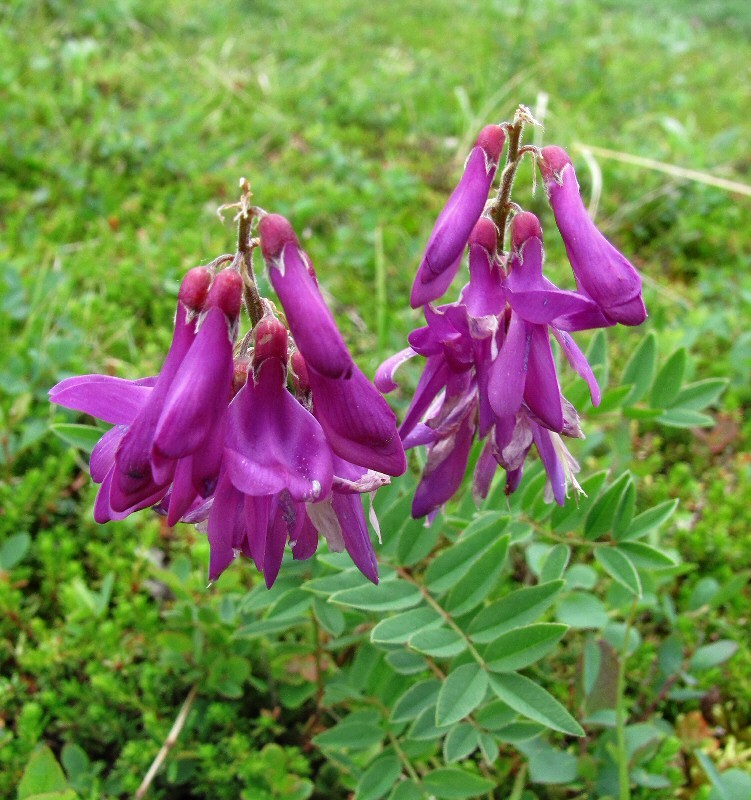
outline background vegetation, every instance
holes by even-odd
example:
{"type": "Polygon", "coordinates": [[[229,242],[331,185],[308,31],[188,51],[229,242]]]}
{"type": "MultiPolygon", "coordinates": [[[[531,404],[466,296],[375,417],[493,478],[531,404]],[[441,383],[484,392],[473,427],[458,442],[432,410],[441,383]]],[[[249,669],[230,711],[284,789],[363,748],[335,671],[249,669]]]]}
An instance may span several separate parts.
{"type": "MultiPolygon", "coordinates": [[[[564,731],[548,739],[491,696],[452,743],[436,726],[429,685],[410,709],[394,714],[394,693],[431,680],[429,664],[465,667],[446,641],[405,648],[401,639],[371,644],[371,631],[385,612],[409,608],[348,595],[327,603],[332,588],[342,589],[343,562],[331,556],[292,569],[269,595],[249,564],[237,564],[212,589],[205,586],[208,544],[192,527],[167,528],[146,514],[98,528],[90,518],[93,498],[83,441],[56,438],[49,425],[85,421],[46,404],[47,388],[70,373],[107,372],[129,378],[155,373],[168,343],[177,287],[183,271],[233,247],[233,229],[216,221],[216,206],[233,200],[240,175],[250,178],[258,204],[287,215],[302,235],[350,345],[366,371],[400,347],[418,317],[407,309],[408,291],[422,246],[479,127],[547,98],[544,140],[572,150],[586,195],[602,183],[597,222],[641,268],[650,318],[643,331],[608,331],[607,344],[590,342],[603,375],[609,350],[610,412],[585,419],[589,439],[577,451],[587,476],[604,471],[631,516],[604,526],[626,534],[634,514],[677,499],[678,509],[649,540],[677,566],[642,564],[643,600],[636,606],[586,547],[571,562],[547,535],[563,526],[538,504],[534,469],[511,514],[501,498],[478,516],[465,500],[433,531],[403,525],[408,480],[382,496],[384,571],[406,565],[415,590],[472,613],[458,626],[467,629],[479,611],[444,594],[479,578],[471,560],[438,588],[432,551],[468,527],[498,524],[512,543],[480,603],[498,600],[519,586],[565,579],[565,589],[546,618],[573,626],[562,649],[531,673],[580,719],[592,712],[592,685],[579,685],[594,644],[623,669],[632,724],[628,744],[636,797],[745,798],[751,753],[748,556],[751,551],[751,438],[750,227],[749,197],[600,156],[586,157],[578,144],[607,148],[751,184],[749,101],[751,12],[743,2],[620,3],[577,0],[317,2],[112,0],[75,5],[59,0],[6,0],[0,4],[0,341],[0,796],[12,798],[31,758],[19,797],[34,796],[36,774],[45,773],[63,797],[126,797],[135,791],[193,685],[200,688],[183,733],[149,796],[198,798],[345,797],[420,797],[418,785],[440,797],[587,797],[614,794],[609,720],[593,721],[582,745],[564,731]],[[677,404],[699,416],[671,414],[681,384],[725,377],[677,404]],[[627,360],[644,340],[643,362],[624,377],[627,360]],[[658,386],[673,385],[672,397],[651,388],[653,375],[667,364],[658,386]],[[309,576],[334,582],[291,591],[309,576]],[[401,682],[386,684],[386,658],[401,682]],[[640,635],[632,646],[625,618],[640,635]]],[[[544,200],[522,173],[518,201],[545,215],[544,200]]],[[[567,284],[560,245],[548,234],[549,260],[567,284]]]]}

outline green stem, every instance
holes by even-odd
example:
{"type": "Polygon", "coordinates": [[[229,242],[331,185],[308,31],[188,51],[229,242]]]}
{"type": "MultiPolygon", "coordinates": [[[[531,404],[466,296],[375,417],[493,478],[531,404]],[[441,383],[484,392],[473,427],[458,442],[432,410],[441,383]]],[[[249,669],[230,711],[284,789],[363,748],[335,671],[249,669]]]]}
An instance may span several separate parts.
{"type": "Polygon", "coordinates": [[[627,720],[627,713],[625,705],[626,669],[630,632],[633,625],[637,601],[635,597],[627,617],[624,635],[624,641],[620,655],[617,679],[616,715],[616,748],[619,790],[619,800],[631,800],[628,756],[625,732],[627,720]]]}
{"type": "Polygon", "coordinates": [[[259,211],[250,205],[251,192],[249,183],[245,179],[241,179],[240,186],[242,194],[238,205],[239,211],[237,216],[238,222],[238,229],[237,252],[233,263],[237,266],[243,279],[244,291],[244,303],[253,328],[264,315],[264,306],[257,289],[252,260],[252,253],[258,242],[251,238],[251,226],[254,217],[259,211]]]}
{"type": "Polygon", "coordinates": [[[449,627],[459,634],[464,641],[470,653],[475,660],[483,669],[487,670],[487,665],[482,657],[463,630],[454,620],[450,614],[433,598],[428,589],[416,580],[408,571],[401,567],[397,567],[396,571],[402,578],[418,588],[421,593],[428,604],[442,617],[449,627]]]}

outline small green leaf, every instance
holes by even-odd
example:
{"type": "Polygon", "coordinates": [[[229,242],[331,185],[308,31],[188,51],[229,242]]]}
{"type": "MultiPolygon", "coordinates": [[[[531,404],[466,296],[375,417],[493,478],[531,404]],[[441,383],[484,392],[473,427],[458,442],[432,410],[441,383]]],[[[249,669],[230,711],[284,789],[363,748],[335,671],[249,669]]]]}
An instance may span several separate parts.
{"type": "Polygon", "coordinates": [[[636,498],[636,489],[633,480],[629,480],[626,485],[620,499],[613,519],[612,530],[614,538],[618,539],[626,533],[632,521],[634,515],[636,498]]]}
{"type": "Polygon", "coordinates": [[[392,723],[404,722],[414,719],[421,714],[424,710],[435,706],[441,686],[438,680],[431,678],[414,684],[395,701],[390,717],[392,723]]]}
{"type": "Polygon", "coordinates": [[[424,657],[416,653],[402,650],[397,651],[386,654],[386,660],[393,670],[399,674],[406,675],[416,674],[425,670],[427,666],[424,657]]]}
{"type": "Polygon", "coordinates": [[[720,640],[701,647],[696,650],[690,662],[690,669],[697,670],[705,670],[719,665],[730,659],[738,651],[738,644],[731,640],[720,640]]]}
{"type": "Polygon", "coordinates": [[[75,793],[70,789],[64,773],[52,752],[48,747],[42,746],[35,751],[27,764],[17,790],[18,800],[32,800],[50,797],[54,800],[69,800],[76,797],[75,793]]]}
{"type": "Polygon", "coordinates": [[[377,586],[370,583],[336,592],[330,596],[329,602],[370,611],[379,611],[400,610],[410,608],[421,602],[422,596],[418,587],[406,581],[394,580],[395,581],[383,582],[377,586]]]}
{"type": "Polygon", "coordinates": [[[478,664],[470,663],[458,667],[448,674],[439,693],[436,709],[436,724],[441,727],[448,726],[468,716],[484,699],[488,683],[488,677],[478,664]]]}
{"type": "Polygon", "coordinates": [[[0,569],[8,571],[22,561],[29,549],[31,544],[31,536],[27,533],[23,532],[14,535],[7,539],[0,548],[0,569]]]}
{"type": "MultiPolygon", "coordinates": [[[[419,562],[431,553],[437,542],[441,532],[441,526],[437,519],[430,527],[426,528],[423,520],[415,520],[408,516],[406,521],[401,529],[397,550],[398,563],[404,567],[409,567],[419,562]]],[[[408,507],[405,512],[409,514],[408,507]]]]}
{"type": "Polygon", "coordinates": [[[301,616],[310,608],[313,598],[310,592],[295,588],[284,593],[269,609],[265,615],[265,619],[284,619],[301,616]]]}
{"type": "Polygon", "coordinates": [[[661,569],[674,566],[676,562],[669,556],[659,550],[648,545],[642,542],[630,542],[626,541],[618,545],[616,549],[626,555],[632,562],[637,567],[645,569],[661,569]]]}
{"type": "Polygon", "coordinates": [[[465,798],[472,798],[495,789],[495,782],[471,772],[454,767],[446,767],[437,769],[426,774],[423,778],[423,784],[429,793],[442,800],[461,800],[465,798]]]}
{"type": "Polygon", "coordinates": [[[595,550],[595,558],[611,577],[637,597],[641,597],[641,582],[637,571],[632,562],[624,552],[612,547],[600,547],[595,550]]]}
{"type": "Polygon", "coordinates": [[[540,574],[540,581],[543,583],[560,579],[563,575],[570,558],[571,548],[564,544],[555,545],[544,560],[540,574]]]}
{"type": "Polygon", "coordinates": [[[80,449],[87,453],[91,453],[94,447],[99,440],[104,435],[105,431],[97,427],[83,424],[57,423],[50,425],[50,430],[70,446],[80,449]]]}
{"type": "Polygon", "coordinates": [[[599,498],[593,503],[585,521],[584,534],[588,540],[594,540],[611,530],[614,518],[622,496],[632,479],[629,472],[624,472],[612,485],[607,488],[599,498]]]}
{"type": "Polygon", "coordinates": [[[625,535],[620,537],[619,541],[632,540],[640,538],[653,530],[658,528],[671,517],[678,505],[678,500],[669,500],[663,502],[652,508],[645,511],[634,518],[631,523],[625,535]]]}
{"type": "Polygon", "coordinates": [[[382,741],[383,735],[380,725],[380,717],[376,711],[357,711],[345,717],[333,727],[312,738],[313,742],[320,747],[347,750],[365,750],[382,741]]]}
{"type": "Polygon", "coordinates": [[[316,618],[322,627],[331,635],[336,638],[342,634],[346,626],[346,621],[344,615],[341,610],[318,597],[314,597],[313,602],[313,610],[316,618]]]}
{"type": "Polygon", "coordinates": [[[445,601],[445,609],[455,617],[461,616],[481,604],[491,592],[499,580],[509,547],[510,536],[506,534],[496,541],[486,552],[485,556],[477,563],[472,572],[472,580],[463,580],[453,587],[445,601]]]}
{"type": "Polygon", "coordinates": [[[412,636],[409,641],[409,646],[417,651],[436,658],[452,658],[465,650],[467,645],[466,641],[463,636],[451,629],[445,628],[434,628],[421,631],[412,636]]]}
{"type": "Polygon", "coordinates": [[[435,594],[441,594],[449,589],[465,577],[498,539],[508,520],[498,512],[485,512],[473,521],[455,543],[450,545],[431,562],[425,574],[425,582],[430,591],[435,594]]]}
{"type": "Polygon", "coordinates": [[[525,667],[537,661],[551,651],[556,646],[567,630],[567,625],[552,623],[538,623],[515,629],[503,634],[491,643],[487,648],[484,655],[488,669],[497,672],[512,672],[525,667]]]}
{"type": "Polygon", "coordinates": [[[401,763],[398,757],[392,754],[388,754],[375,760],[361,776],[356,789],[355,800],[379,800],[394,787],[401,773],[401,763]]]}
{"type": "Polygon", "coordinates": [[[469,628],[470,637],[477,643],[488,643],[506,631],[525,625],[538,619],[553,603],[557,595],[565,585],[563,579],[516,590],[501,599],[490,604],[475,617],[469,628]]]}
{"type": "Polygon", "coordinates": [[[638,402],[646,393],[652,382],[655,370],[657,352],[655,332],[650,332],[642,341],[633,353],[624,370],[621,383],[632,385],[625,403],[630,404],[638,402]]]}
{"type": "Polygon", "coordinates": [[[680,348],[672,354],[659,371],[652,387],[650,398],[650,404],[652,408],[657,409],[668,408],[679,394],[686,366],[686,348],[680,348]]]}
{"type": "Polygon", "coordinates": [[[572,592],[560,599],[556,609],[556,617],[561,623],[579,629],[600,629],[607,625],[609,618],[605,606],[598,598],[591,594],[583,592],[572,592]]]}
{"type": "Polygon", "coordinates": [[[462,760],[471,754],[479,745],[477,729],[468,723],[459,723],[450,730],[444,741],[443,748],[444,759],[447,764],[462,760]]]}
{"type": "Polygon", "coordinates": [[[388,800],[423,800],[424,793],[418,784],[411,780],[404,780],[397,784],[388,798],[388,800]]]}
{"type": "Polygon", "coordinates": [[[520,714],[551,729],[575,736],[583,736],[584,732],[582,728],[563,706],[544,689],[530,679],[515,673],[490,675],[490,685],[497,696],[520,714]]]}
{"type": "Polygon", "coordinates": [[[442,618],[431,607],[422,606],[385,619],[378,623],[371,632],[371,641],[375,643],[399,644],[406,643],[417,632],[442,625],[442,618]]]}
{"type": "Polygon", "coordinates": [[[713,417],[695,410],[680,408],[670,408],[661,413],[655,420],[659,423],[671,427],[680,428],[711,427],[715,425],[715,421],[713,417]]]}
{"type": "Polygon", "coordinates": [[[704,380],[689,384],[683,387],[673,402],[671,407],[699,411],[712,404],[718,399],[729,383],[728,379],[719,378],[704,380]]]}

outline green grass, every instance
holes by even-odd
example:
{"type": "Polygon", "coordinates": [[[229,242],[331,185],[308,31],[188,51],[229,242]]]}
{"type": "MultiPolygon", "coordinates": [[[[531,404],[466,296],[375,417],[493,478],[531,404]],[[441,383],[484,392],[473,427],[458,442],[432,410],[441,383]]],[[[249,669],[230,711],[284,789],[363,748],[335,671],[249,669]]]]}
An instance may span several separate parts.
{"type": "MultiPolygon", "coordinates": [[[[368,373],[386,355],[399,348],[419,317],[407,308],[408,291],[424,242],[476,133],[487,122],[508,119],[520,101],[534,107],[543,92],[549,97],[543,141],[572,148],[585,193],[592,180],[573,144],[592,144],[751,183],[748,37],[751,15],[743,2],[658,4],[541,0],[498,2],[304,0],[285,6],[268,1],[95,0],[77,7],[61,0],[8,0],[0,4],[0,401],[2,424],[0,543],[19,531],[32,534],[31,550],[19,567],[0,575],[0,624],[0,795],[9,796],[36,742],[78,742],[112,781],[112,797],[135,789],[190,685],[190,676],[154,661],[160,609],[141,583],[151,573],[146,548],[189,557],[193,576],[201,576],[207,551],[201,536],[180,530],[174,535],[142,517],[98,528],[89,519],[93,493],[81,477],[85,464],[46,432],[48,421],[74,418],[46,407],[46,389],[66,374],[103,371],[128,377],[154,373],[168,342],[178,280],[186,269],[233,248],[233,227],[216,221],[216,206],[234,200],[239,176],[250,178],[257,204],[288,216],[302,236],[350,345],[368,373]],[[98,587],[109,571],[115,574],[114,609],[105,632],[76,617],[75,580],[98,587]],[[380,303],[375,261],[382,240],[386,301],[380,303]]],[[[695,357],[695,377],[730,376],[732,383],[719,411],[730,431],[724,445],[644,427],[630,429],[645,499],[681,498],[682,506],[671,542],[700,567],[682,580],[680,593],[689,596],[700,574],[725,580],[751,549],[749,392],[751,295],[750,199],[602,159],[603,189],[598,220],[644,271],[650,328],[658,332],[664,351],[685,344],[695,357]]],[[[748,650],[711,676],[734,732],[749,727],[751,687],[748,650]]],[[[216,742],[232,735],[226,703],[213,698],[211,717],[190,742],[202,767],[196,797],[211,796],[216,742]]],[[[300,737],[258,729],[262,701],[273,705],[273,692],[260,686],[261,705],[237,712],[240,729],[255,749],[276,740],[296,748],[300,737]]],[[[743,638],[748,594],[723,608],[720,619],[702,620],[698,636],[743,638]]],[[[615,374],[640,339],[632,330],[608,333],[615,374]]],[[[521,171],[517,200],[546,216],[543,192],[531,193],[530,173],[521,171]]],[[[559,283],[569,286],[561,244],[548,233],[548,258],[559,283]]],[[[305,779],[311,767],[290,750],[290,770],[305,779]]],[[[314,759],[318,789],[337,777],[314,759]]],[[[236,758],[247,758],[248,746],[232,740],[236,758]]],[[[594,450],[587,468],[608,467],[594,450]]],[[[165,782],[153,796],[172,797],[165,782]]]]}

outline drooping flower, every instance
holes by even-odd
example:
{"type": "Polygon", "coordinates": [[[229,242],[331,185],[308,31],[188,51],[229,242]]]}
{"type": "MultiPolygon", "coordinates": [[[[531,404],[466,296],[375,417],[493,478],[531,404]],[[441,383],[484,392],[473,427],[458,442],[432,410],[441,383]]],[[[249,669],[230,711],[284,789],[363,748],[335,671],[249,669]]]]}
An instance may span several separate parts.
{"type": "Polygon", "coordinates": [[[291,333],[306,363],[316,417],[323,428],[334,453],[352,463],[394,476],[402,474],[407,468],[402,444],[397,433],[395,415],[383,398],[354,363],[318,287],[311,262],[302,249],[289,222],[280,215],[270,214],[262,217],[259,227],[262,249],[272,283],[284,308],[291,333]]]}
{"type": "Polygon", "coordinates": [[[632,326],[641,324],[647,316],[641,293],[641,278],[631,263],[603,236],[589,216],[581,198],[574,168],[566,152],[556,145],[543,148],[538,163],[555,220],[561,235],[579,288],[596,302],[604,314],[610,321],[632,326]]]}
{"type": "Polygon", "coordinates": [[[327,539],[331,550],[347,550],[360,570],[372,581],[377,583],[377,565],[358,492],[372,491],[389,479],[334,457],[323,429],[304,403],[306,387],[299,377],[306,369],[296,357],[296,385],[304,392],[301,399],[287,389],[287,330],[274,316],[267,316],[255,326],[252,366],[247,382],[230,404],[222,474],[208,519],[208,533],[211,550],[209,578],[215,580],[240,551],[253,560],[270,588],[277,577],[287,541],[295,558],[309,558],[316,550],[319,532],[327,539]]]}
{"type": "Polygon", "coordinates": [[[505,133],[500,125],[488,125],[481,131],[467,160],[463,175],[436,221],[416,276],[411,293],[410,304],[415,308],[437,299],[446,291],[456,274],[471,232],[483,212],[505,142],[505,133]]]}

